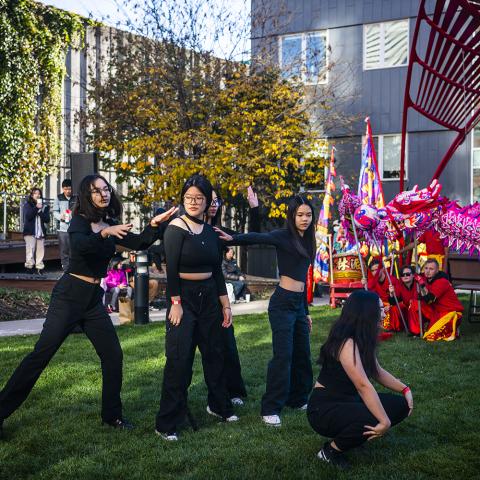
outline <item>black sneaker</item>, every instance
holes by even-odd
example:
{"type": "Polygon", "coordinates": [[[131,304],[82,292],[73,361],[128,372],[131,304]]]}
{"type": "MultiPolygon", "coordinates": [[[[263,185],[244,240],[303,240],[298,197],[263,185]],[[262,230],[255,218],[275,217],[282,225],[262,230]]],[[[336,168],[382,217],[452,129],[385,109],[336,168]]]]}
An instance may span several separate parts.
{"type": "Polygon", "coordinates": [[[343,453],[336,450],[332,447],[329,442],[326,442],[321,450],[318,452],[317,457],[324,462],[329,463],[343,470],[346,470],[350,468],[350,464],[343,453]]]}
{"type": "Polygon", "coordinates": [[[45,275],[43,271],[43,269],[37,269],[36,272],[36,274],[40,276],[44,276],[45,275]]]}
{"type": "Polygon", "coordinates": [[[130,423],[127,419],[123,418],[119,418],[111,421],[103,421],[102,423],[103,425],[107,425],[117,429],[124,430],[132,430],[134,427],[134,425],[130,423]]]}

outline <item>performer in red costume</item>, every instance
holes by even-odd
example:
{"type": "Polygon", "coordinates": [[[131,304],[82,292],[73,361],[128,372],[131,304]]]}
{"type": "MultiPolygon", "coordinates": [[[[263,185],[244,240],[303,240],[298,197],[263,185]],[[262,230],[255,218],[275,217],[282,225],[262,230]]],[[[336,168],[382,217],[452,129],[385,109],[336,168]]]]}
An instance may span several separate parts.
{"type": "Polygon", "coordinates": [[[367,286],[368,290],[376,293],[381,299],[384,305],[386,317],[383,320],[383,328],[387,331],[402,331],[402,326],[399,311],[397,305],[391,306],[389,300],[389,283],[385,272],[380,260],[375,259],[370,263],[369,268],[370,272],[367,286]]]}
{"type": "MultiPolygon", "coordinates": [[[[418,239],[418,244],[425,243],[425,253],[419,253],[420,266],[425,263],[420,259],[427,257],[427,260],[431,258],[436,260],[443,271],[447,273],[448,248],[444,246],[439,234],[434,229],[428,229],[418,239]]],[[[414,242],[411,242],[403,248],[398,251],[400,255],[408,251],[414,250],[414,242]]],[[[411,264],[412,254],[408,253],[407,263],[411,264]]]]}
{"type": "Polygon", "coordinates": [[[439,271],[439,263],[434,259],[428,259],[424,267],[424,273],[425,277],[416,275],[415,280],[419,283],[420,287],[421,308],[423,317],[429,321],[428,328],[423,337],[426,341],[436,341],[440,340],[451,341],[458,337],[458,326],[460,325],[462,314],[464,308],[454,291],[453,287],[444,273],[439,271]]]}
{"type": "Polygon", "coordinates": [[[396,305],[394,295],[395,293],[405,318],[406,318],[408,327],[411,334],[416,335],[420,334],[418,312],[418,302],[417,289],[414,280],[414,268],[410,265],[404,265],[400,271],[400,281],[394,281],[394,285],[389,286],[389,301],[392,306],[396,305]]]}

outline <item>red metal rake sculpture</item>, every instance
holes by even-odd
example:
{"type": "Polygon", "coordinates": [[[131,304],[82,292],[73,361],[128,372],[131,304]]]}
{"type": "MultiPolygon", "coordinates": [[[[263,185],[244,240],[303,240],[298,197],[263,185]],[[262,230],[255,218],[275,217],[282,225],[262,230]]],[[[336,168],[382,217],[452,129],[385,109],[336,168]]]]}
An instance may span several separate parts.
{"type": "Polygon", "coordinates": [[[400,175],[400,191],[404,191],[405,153],[408,109],[412,108],[432,121],[450,130],[458,132],[456,136],[437,168],[432,178],[437,180],[456,150],[480,119],[480,1],[466,0],[437,0],[432,18],[428,17],[425,8],[426,0],[421,0],[413,38],[407,74],[403,115],[400,175]],[[424,53],[418,37],[425,32],[429,38],[424,53]],[[415,86],[416,93],[411,94],[412,84],[412,74],[419,72],[419,83],[415,86]]]}

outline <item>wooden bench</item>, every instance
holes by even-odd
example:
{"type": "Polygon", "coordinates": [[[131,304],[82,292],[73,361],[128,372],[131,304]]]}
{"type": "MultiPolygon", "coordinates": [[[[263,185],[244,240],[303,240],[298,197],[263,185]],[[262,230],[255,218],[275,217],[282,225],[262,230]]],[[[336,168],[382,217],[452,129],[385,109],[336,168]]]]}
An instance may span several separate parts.
{"type": "Polygon", "coordinates": [[[470,296],[466,314],[467,320],[471,323],[479,323],[480,321],[473,318],[480,318],[480,305],[477,301],[477,294],[480,290],[480,262],[478,258],[454,253],[450,253],[448,259],[448,270],[453,287],[457,290],[463,290],[470,291],[470,296]]]}

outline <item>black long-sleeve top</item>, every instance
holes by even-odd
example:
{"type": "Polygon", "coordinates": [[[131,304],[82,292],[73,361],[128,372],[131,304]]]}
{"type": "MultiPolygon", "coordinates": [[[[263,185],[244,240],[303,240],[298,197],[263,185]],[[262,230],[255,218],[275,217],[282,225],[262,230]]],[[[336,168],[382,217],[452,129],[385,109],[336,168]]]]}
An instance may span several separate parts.
{"type": "Polygon", "coordinates": [[[41,222],[41,226],[44,237],[46,234],[46,228],[45,223],[49,223],[50,219],[49,210],[49,206],[45,205],[40,209],[34,204],[29,201],[24,204],[24,222],[23,235],[35,235],[35,225],[37,216],[40,217],[41,222]]]}
{"type": "MultiPolygon", "coordinates": [[[[291,235],[287,229],[279,229],[264,233],[250,233],[233,235],[233,240],[225,243],[228,245],[246,245],[261,244],[272,245],[276,247],[278,268],[280,274],[305,283],[307,278],[308,269],[311,263],[310,259],[300,254],[295,247],[291,235]]],[[[305,294],[305,302],[306,312],[308,315],[308,306],[305,294]]],[[[302,237],[302,243],[304,242],[302,237]]]]}
{"type": "MultiPolygon", "coordinates": [[[[94,233],[91,228],[91,224],[86,218],[81,215],[74,215],[70,223],[68,231],[70,239],[70,259],[67,273],[71,273],[96,278],[102,278],[106,276],[108,265],[116,250],[116,244],[132,250],[142,250],[147,248],[158,238],[159,228],[149,225],[139,234],[128,233],[122,240],[115,237],[103,238],[100,232],[94,233]]],[[[105,221],[110,225],[116,225],[115,221],[108,219],[105,221]]]]}
{"type": "Polygon", "coordinates": [[[225,281],[221,269],[221,242],[217,234],[210,225],[204,223],[202,232],[198,234],[193,234],[189,231],[175,225],[169,225],[166,230],[164,236],[164,240],[167,269],[167,283],[170,296],[180,296],[180,273],[207,273],[211,272],[214,280],[217,286],[219,296],[227,294],[225,281]]]}

